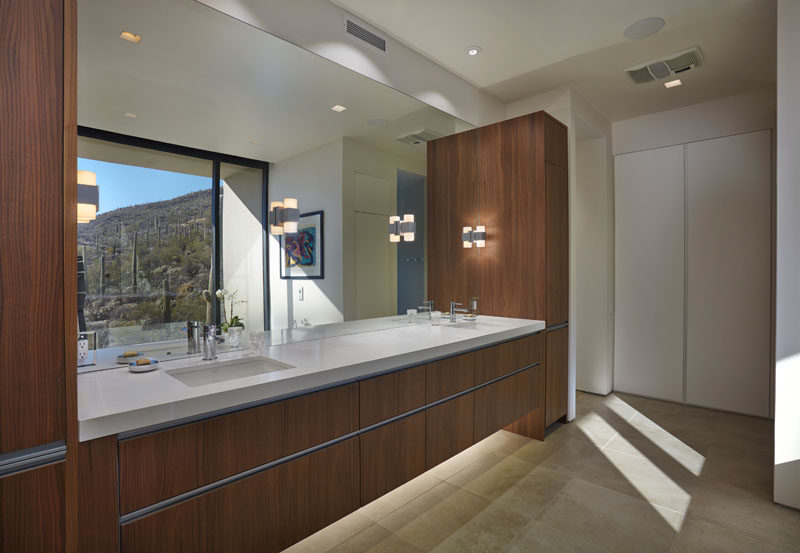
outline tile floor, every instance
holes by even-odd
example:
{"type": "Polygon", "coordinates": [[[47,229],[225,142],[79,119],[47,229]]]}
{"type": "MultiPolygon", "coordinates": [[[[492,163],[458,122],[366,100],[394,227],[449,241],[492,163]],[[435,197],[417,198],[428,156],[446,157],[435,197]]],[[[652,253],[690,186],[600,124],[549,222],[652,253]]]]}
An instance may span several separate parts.
{"type": "Polygon", "coordinates": [[[620,394],[605,396],[578,393],[576,421],[555,429],[543,443],[502,431],[290,548],[287,552],[505,552],[576,552],[635,553],[743,552],[776,553],[800,552],[800,512],[772,503],[772,425],[771,421],[620,394]]]}

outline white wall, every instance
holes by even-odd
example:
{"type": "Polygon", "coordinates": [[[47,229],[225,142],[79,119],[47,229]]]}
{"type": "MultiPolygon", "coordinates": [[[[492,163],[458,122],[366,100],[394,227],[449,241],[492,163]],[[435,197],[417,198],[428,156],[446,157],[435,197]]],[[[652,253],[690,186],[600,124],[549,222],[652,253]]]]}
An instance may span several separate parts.
{"type": "Polygon", "coordinates": [[[779,118],[777,129],[777,205],[776,354],[775,443],[774,501],[800,509],[800,402],[796,399],[800,391],[800,261],[800,154],[800,70],[800,32],[800,3],[795,0],[778,0],[778,66],[777,107],[779,118]]]}
{"type": "Polygon", "coordinates": [[[271,305],[271,328],[276,329],[303,326],[305,320],[310,326],[343,321],[344,303],[343,289],[342,190],[342,166],[343,140],[339,139],[270,166],[269,201],[280,200],[285,197],[297,197],[301,213],[324,210],[324,231],[323,240],[325,272],[324,279],[306,280],[281,279],[279,275],[281,258],[279,237],[270,235],[269,242],[271,305]],[[298,299],[302,287],[303,300],[298,299]]]}
{"type": "MultiPolygon", "coordinates": [[[[247,302],[236,307],[234,313],[242,319],[247,330],[264,330],[263,294],[265,288],[264,284],[262,230],[262,194],[263,178],[261,169],[237,168],[224,164],[222,168],[224,179],[222,209],[222,261],[223,287],[230,292],[238,291],[238,298],[247,302]],[[235,170],[235,173],[225,174],[226,170],[235,170]]],[[[226,310],[230,309],[226,301],[226,310]]],[[[229,320],[232,315],[227,312],[229,320]]]]}
{"type": "MultiPolygon", "coordinates": [[[[394,196],[386,201],[396,205],[396,194],[397,172],[400,169],[422,175],[427,173],[425,157],[404,157],[375,148],[353,139],[345,138],[343,149],[343,172],[342,185],[344,262],[344,320],[353,320],[358,318],[359,291],[356,273],[359,257],[369,256],[370,252],[357,251],[356,226],[357,213],[375,213],[383,216],[386,209],[377,205],[385,202],[380,199],[384,194],[373,197],[364,197],[365,188],[363,184],[375,179],[389,183],[391,190],[395,191],[394,196]],[[357,197],[357,190],[361,190],[361,196],[357,197]],[[361,184],[356,186],[358,180],[361,184]]],[[[396,305],[396,254],[391,259],[394,280],[385,290],[387,301],[396,305]]],[[[408,148],[424,148],[423,144],[408,148]]]]}
{"type": "Polygon", "coordinates": [[[503,118],[504,104],[382,32],[377,32],[387,38],[387,53],[382,53],[347,36],[343,31],[343,17],[346,11],[327,0],[243,0],[199,0],[207,5],[299,46],[403,92],[443,111],[475,125],[489,124],[503,118]]]}
{"type": "Polygon", "coordinates": [[[685,107],[614,122],[612,126],[614,155],[681,144],[713,138],[765,129],[774,128],[775,118],[775,90],[767,88],[685,107]]]}
{"type": "Polygon", "coordinates": [[[613,388],[613,312],[610,308],[613,304],[613,250],[613,235],[613,213],[610,208],[611,188],[609,150],[610,137],[590,135],[585,138],[578,137],[576,141],[576,196],[573,203],[576,234],[576,310],[578,333],[576,343],[576,389],[599,394],[608,394],[613,388]]]}

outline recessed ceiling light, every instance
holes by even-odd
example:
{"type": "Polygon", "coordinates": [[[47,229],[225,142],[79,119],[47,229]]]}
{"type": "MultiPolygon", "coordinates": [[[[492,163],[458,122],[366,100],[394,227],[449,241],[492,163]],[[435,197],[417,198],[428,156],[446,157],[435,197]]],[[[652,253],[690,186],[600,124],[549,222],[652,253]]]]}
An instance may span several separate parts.
{"type": "Polygon", "coordinates": [[[373,118],[366,121],[369,126],[378,127],[382,127],[388,125],[389,121],[385,118],[373,118]]]}
{"type": "Polygon", "coordinates": [[[130,112],[126,112],[124,115],[124,117],[132,119],[136,119],[137,118],[137,114],[130,112]]]}
{"type": "Polygon", "coordinates": [[[482,48],[479,46],[471,46],[465,49],[466,53],[470,56],[475,56],[479,55],[482,51],[482,48]]]}
{"type": "Polygon", "coordinates": [[[344,106],[338,104],[333,106],[330,109],[333,111],[338,112],[342,112],[346,110],[347,108],[344,106]]]}
{"type": "Polygon", "coordinates": [[[137,35],[127,31],[121,31],[120,38],[129,42],[137,44],[141,42],[142,38],[140,35],[137,35]]]}
{"type": "Polygon", "coordinates": [[[624,38],[637,40],[651,36],[660,31],[665,25],[664,19],[657,17],[649,17],[635,22],[628,26],[623,33],[624,38]]]}
{"type": "Polygon", "coordinates": [[[664,83],[665,88],[670,88],[680,86],[682,83],[680,79],[676,79],[676,80],[669,81],[664,83]]]}
{"type": "Polygon", "coordinates": [[[261,143],[261,141],[255,138],[251,138],[250,141],[251,144],[256,145],[260,145],[261,143]]]}

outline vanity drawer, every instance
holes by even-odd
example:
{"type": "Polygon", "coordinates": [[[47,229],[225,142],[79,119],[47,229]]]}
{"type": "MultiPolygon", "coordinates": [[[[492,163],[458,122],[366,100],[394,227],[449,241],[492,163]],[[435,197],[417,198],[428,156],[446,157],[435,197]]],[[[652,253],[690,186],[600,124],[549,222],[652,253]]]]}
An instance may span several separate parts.
{"type": "Polygon", "coordinates": [[[427,364],[426,381],[426,394],[425,403],[431,403],[470,388],[475,385],[475,355],[473,352],[444,359],[427,364]]]}
{"type": "Polygon", "coordinates": [[[542,332],[532,335],[479,350],[475,352],[475,381],[476,385],[498,378],[514,371],[542,361],[543,343],[542,332]]]}
{"type": "Polygon", "coordinates": [[[360,427],[363,428],[423,406],[425,402],[425,364],[371,378],[360,381],[360,427]]]}
{"type": "Polygon", "coordinates": [[[120,511],[125,514],[246,470],[358,430],[358,382],[288,399],[121,441],[119,447],[120,511]]]}

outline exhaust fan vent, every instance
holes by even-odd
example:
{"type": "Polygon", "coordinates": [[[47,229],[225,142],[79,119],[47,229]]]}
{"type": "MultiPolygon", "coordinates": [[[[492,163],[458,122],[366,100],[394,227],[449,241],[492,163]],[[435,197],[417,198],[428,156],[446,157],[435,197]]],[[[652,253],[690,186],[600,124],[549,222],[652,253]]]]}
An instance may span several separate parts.
{"type": "Polygon", "coordinates": [[[345,15],[344,20],[344,29],[346,34],[353,38],[357,39],[366,43],[378,50],[385,53],[387,50],[387,46],[386,39],[380,36],[374,32],[368,29],[360,22],[358,22],[349,16],[345,15]]]}
{"type": "Polygon", "coordinates": [[[442,137],[443,135],[429,129],[422,129],[397,138],[395,139],[406,144],[414,145],[427,142],[442,137]]]}
{"type": "Polygon", "coordinates": [[[625,72],[635,85],[657,80],[665,79],[674,75],[702,66],[703,62],[702,55],[698,47],[694,47],[689,49],[668,55],[660,59],[647,62],[625,69],[625,72]]]}

